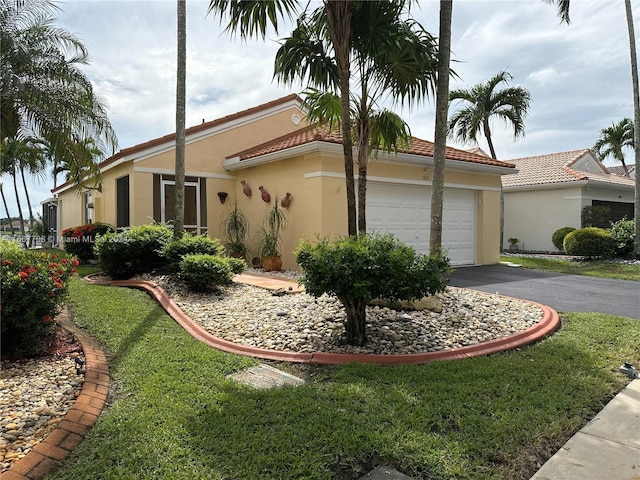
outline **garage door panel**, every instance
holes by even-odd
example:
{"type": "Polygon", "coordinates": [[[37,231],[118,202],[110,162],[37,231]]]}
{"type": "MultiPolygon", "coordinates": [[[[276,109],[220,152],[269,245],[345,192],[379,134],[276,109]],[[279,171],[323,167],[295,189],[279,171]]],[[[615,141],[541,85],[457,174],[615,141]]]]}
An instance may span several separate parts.
{"type": "MultiPolygon", "coordinates": [[[[393,233],[399,240],[413,247],[420,253],[429,254],[431,187],[425,186],[404,185],[369,182],[367,200],[367,223],[370,231],[377,231],[383,233],[393,233]]],[[[447,249],[449,257],[453,265],[471,264],[475,263],[475,192],[471,190],[453,189],[445,189],[443,209],[443,248],[447,249]]]]}

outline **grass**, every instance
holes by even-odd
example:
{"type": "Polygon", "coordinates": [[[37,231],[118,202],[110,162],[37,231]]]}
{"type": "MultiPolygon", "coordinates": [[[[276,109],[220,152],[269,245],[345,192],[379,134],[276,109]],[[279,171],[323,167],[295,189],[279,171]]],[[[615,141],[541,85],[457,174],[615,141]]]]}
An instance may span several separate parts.
{"type": "Polygon", "coordinates": [[[194,340],[141,291],[84,284],[75,278],[71,286],[71,307],[77,324],[85,328],[105,346],[111,370],[112,392],[106,409],[85,440],[49,479],[323,479],[354,480],[378,465],[389,465],[415,478],[446,479],[529,479],[539,463],[544,461],[611,399],[629,381],[616,371],[624,360],[640,362],[640,323],[636,320],[597,314],[567,314],[560,332],[530,348],[489,357],[419,365],[386,367],[354,364],[330,367],[279,365],[289,371],[307,377],[305,385],[258,392],[228,379],[227,375],[257,363],[254,359],[223,353],[194,340]]]}
{"type": "Polygon", "coordinates": [[[580,262],[531,257],[507,256],[502,256],[500,261],[507,261],[519,264],[526,268],[571,274],[584,275],[606,278],[610,278],[636,281],[640,281],[640,265],[629,265],[605,261],[582,261],[580,262]]]}

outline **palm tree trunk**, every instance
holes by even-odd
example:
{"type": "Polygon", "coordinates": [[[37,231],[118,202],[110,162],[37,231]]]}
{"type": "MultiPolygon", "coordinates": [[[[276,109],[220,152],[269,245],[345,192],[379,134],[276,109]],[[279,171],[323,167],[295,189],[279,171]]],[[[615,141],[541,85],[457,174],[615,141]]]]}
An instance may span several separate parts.
{"type": "Polygon", "coordinates": [[[349,85],[350,75],[350,28],[352,13],[352,2],[340,0],[325,0],[328,28],[336,59],[340,84],[340,90],[342,114],[341,125],[342,129],[347,205],[347,224],[349,236],[357,235],[356,212],[356,202],[354,172],[353,149],[351,135],[352,122],[350,116],[350,89],[349,85]]]}
{"type": "MultiPolygon", "coordinates": [[[[371,134],[371,127],[367,113],[366,106],[361,105],[361,113],[358,122],[358,194],[358,234],[365,234],[367,229],[366,222],[366,201],[367,179],[367,170],[369,151],[369,146],[371,134]]],[[[360,100],[366,102],[365,97],[360,100]]]]}
{"type": "Polygon", "coordinates": [[[184,199],[185,167],[185,127],[186,105],[186,0],[177,0],[177,65],[176,110],[176,134],[175,157],[175,207],[174,230],[174,238],[177,239],[181,238],[184,232],[184,199]]]}
{"type": "MultiPolygon", "coordinates": [[[[504,251],[504,192],[501,180],[500,197],[500,237],[499,244],[500,252],[504,251]]],[[[485,120],[483,127],[485,137],[487,141],[490,150],[491,156],[494,160],[497,160],[497,157],[493,143],[489,124],[488,120],[485,120]]]]}
{"type": "Polygon", "coordinates": [[[7,221],[8,221],[10,225],[10,230],[11,228],[11,219],[6,198],[4,194],[3,187],[2,183],[0,183],[0,193],[3,203],[6,215],[7,221]]]}
{"type": "Polygon", "coordinates": [[[443,210],[444,176],[446,153],[447,122],[449,99],[449,80],[452,14],[453,0],[440,0],[439,30],[438,73],[436,91],[436,104],[434,145],[434,165],[432,181],[431,215],[430,224],[430,252],[433,256],[442,250],[442,222],[443,210]]]}
{"type": "MultiPolygon", "coordinates": [[[[17,183],[15,163],[11,167],[12,169],[11,173],[13,180],[14,191],[16,198],[16,202],[18,210],[18,217],[20,222],[21,234],[24,240],[26,236],[25,225],[23,216],[22,211],[20,199],[17,183]]],[[[25,241],[25,247],[27,246],[25,241]]]]}
{"type": "Polygon", "coordinates": [[[26,181],[24,173],[24,167],[22,164],[20,167],[20,171],[22,182],[26,197],[29,214],[29,231],[30,233],[28,243],[29,247],[33,246],[32,241],[33,238],[31,234],[33,227],[34,223],[34,219],[32,207],[30,202],[30,198],[26,181]]]}
{"type": "Polygon", "coordinates": [[[639,87],[637,58],[633,17],[630,0],[625,0],[625,7],[629,38],[631,67],[633,91],[634,103],[634,145],[636,174],[635,183],[635,216],[635,254],[637,258],[640,257],[640,164],[640,91],[639,87]]]}

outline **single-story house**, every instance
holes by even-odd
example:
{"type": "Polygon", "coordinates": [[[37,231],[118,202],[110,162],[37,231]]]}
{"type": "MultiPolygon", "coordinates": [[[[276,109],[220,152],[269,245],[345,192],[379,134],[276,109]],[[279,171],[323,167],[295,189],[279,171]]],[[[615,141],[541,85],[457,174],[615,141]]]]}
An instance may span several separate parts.
{"type": "Polygon", "coordinates": [[[585,206],[610,206],[612,222],[625,217],[630,219],[634,218],[634,203],[635,181],[631,179],[610,173],[589,148],[571,151],[509,160],[518,170],[517,174],[502,177],[504,192],[504,244],[507,245],[508,238],[518,238],[520,250],[535,251],[556,251],[552,241],[552,234],[558,229],[564,227],[581,228],[581,212],[585,206]]]}
{"type": "MultiPolygon", "coordinates": [[[[263,200],[262,190],[268,192],[272,202],[289,194],[291,201],[286,210],[288,224],[284,232],[282,253],[284,268],[296,269],[294,251],[300,239],[344,235],[347,231],[344,162],[340,135],[322,128],[305,124],[300,98],[296,94],[186,129],[186,173],[185,228],[221,238],[221,218],[236,204],[250,219],[249,249],[256,255],[260,229],[269,204],[263,200]]],[[[70,184],[62,185],[52,191],[58,202],[58,226],[60,230],[89,221],[107,222],[119,227],[170,221],[173,214],[175,133],[121,151],[100,164],[103,180],[101,191],[75,192],[70,184]]],[[[515,173],[514,166],[493,160],[485,156],[447,147],[443,223],[443,245],[455,265],[493,264],[499,261],[500,179],[502,175],[515,173]]],[[[421,252],[428,253],[429,243],[431,181],[433,166],[433,143],[415,138],[408,149],[395,155],[380,152],[370,163],[368,173],[367,220],[370,230],[392,233],[421,252]]]]}

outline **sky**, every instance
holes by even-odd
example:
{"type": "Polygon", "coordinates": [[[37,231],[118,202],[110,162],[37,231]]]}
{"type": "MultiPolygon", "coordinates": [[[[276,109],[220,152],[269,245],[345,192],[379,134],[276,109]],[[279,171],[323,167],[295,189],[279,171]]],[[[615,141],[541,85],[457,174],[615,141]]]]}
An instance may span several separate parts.
{"type": "MultiPolygon", "coordinates": [[[[602,130],[625,117],[633,118],[633,103],[627,26],[623,2],[618,0],[571,0],[571,25],[560,24],[555,7],[540,0],[454,0],[453,5],[452,46],[452,66],[459,78],[451,80],[450,89],[470,88],[506,69],[513,77],[512,85],[527,87],[532,97],[530,113],[525,122],[526,137],[514,141],[513,133],[498,122],[491,126],[497,155],[502,160],[592,147],[602,130]]],[[[90,64],[82,67],[105,105],[122,149],[174,132],[175,122],[176,6],[174,0],[69,0],[57,3],[61,9],[54,24],[71,32],[87,46],[90,54],[90,64]]],[[[279,46],[277,40],[292,31],[289,24],[277,34],[271,30],[265,41],[251,39],[243,41],[225,34],[218,19],[206,15],[208,0],[188,0],[187,5],[187,127],[216,119],[303,90],[304,85],[284,86],[273,81],[273,59],[279,46]]],[[[406,120],[414,136],[428,140],[434,140],[434,98],[408,109],[394,106],[389,98],[382,105],[392,108],[406,120]]],[[[420,0],[411,13],[428,31],[437,37],[439,4],[436,0],[420,0]]],[[[39,212],[40,202],[51,196],[52,179],[32,181],[30,189],[32,204],[39,212]]],[[[16,210],[9,178],[3,178],[10,210],[15,216],[16,210]]],[[[449,145],[467,149],[477,145],[459,145],[449,140],[449,145]]],[[[640,14],[640,7],[634,1],[636,20],[640,14]]],[[[478,145],[488,152],[487,143],[482,139],[478,145]]]]}

